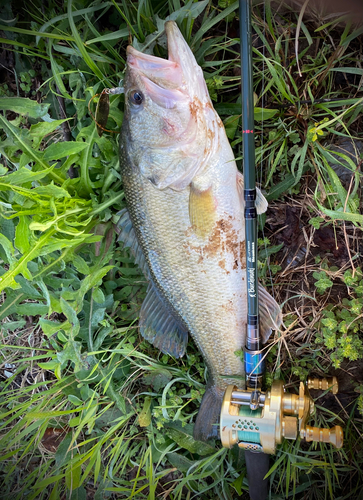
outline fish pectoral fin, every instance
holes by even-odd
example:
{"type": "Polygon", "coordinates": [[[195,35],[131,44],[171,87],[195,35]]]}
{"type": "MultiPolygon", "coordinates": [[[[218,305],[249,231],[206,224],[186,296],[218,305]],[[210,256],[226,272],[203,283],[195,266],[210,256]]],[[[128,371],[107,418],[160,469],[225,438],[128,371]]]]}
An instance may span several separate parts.
{"type": "Polygon", "coordinates": [[[212,189],[212,187],[202,190],[198,189],[192,182],[190,186],[189,207],[189,216],[191,225],[194,232],[197,236],[205,237],[211,233],[216,220],[216,209],[212,189]]]}
{"type": "Polygon", "coordinates": [[[282,315],[280,307],[272,296],[267,292],[263,286],[259,284],[258,286],[259,300],[260,329],[260,334],[262,338],[263,344],[267,341],[273,330],[278,330],[282,322],[282,315]]]}
{"type": "Polygon", "coordinates": [[[198,157],[193,155],[189,156],[184,154],[182,150],[166,153],[165,150],[159,150],[155,148],[147,155],[141,159],[139,166],[141,174],[149,180],[157,189],[162,190],[168,188],[178,191],[184,190],[190,183],[200,167],[200,161],[198,157]]]}
{"type": "Polygon", "coordinates": [[[134,258],[136,263],[142,271],[146,278],[150,277],[149,276],[149,271],[148,266],[146,261],[141,247],[138,242],[136,235],[128,210],[125,208],[119,212],[120,218],[116,225],[116,229],[119,234],[118,241],[122,242],[126,248],[129,248],[131,254],[134,258]]]}
{"type": "MultiPolygon", "coordinates": [[[[259,188],[256,188],[256,199],[255,203],[257,214],[260,214],[265,213],[268,207],[268,203],[266,199],[262,193],[259,188]]],[[[242,207],[244,210],[244,181],[243,176],[241,172],[237,172],[237,186],[242,207]]]]}
{"type": "Polygon", "coordinates": [[[179,321],[160,295],[152,281],[149,286],[148,291],[141,308],[139,325],[142,336],[165,354],[169,354],[175,357],[182,357],[185,352],[188,340],[188,332],[184,325],[179,321]]]}

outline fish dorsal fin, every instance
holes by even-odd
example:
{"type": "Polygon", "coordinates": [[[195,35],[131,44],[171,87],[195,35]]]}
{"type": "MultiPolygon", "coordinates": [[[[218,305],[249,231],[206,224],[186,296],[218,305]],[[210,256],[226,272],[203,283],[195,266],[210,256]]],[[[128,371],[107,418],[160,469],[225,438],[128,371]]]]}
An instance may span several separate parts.
{"type": "MultiPolygon", "coordinates": [[[[260,214],[265,213],[268,207],[268,203],[266,199],[263,195],[259,188],[256,188],[256,199],[255,203],[257,214],[260,214]]],[[[243,176],[238,170],[237,175],[237,186],[242,206],[244,206],[244,183],[243,176]]]]}
{"type": "Polygon", "coordinates": [[[149,271],[148,266],[146,261],[141,247],[138,242],[134,228],[128,210],[124,207],[118,214],[120,218],[117,224],[117,228],[119,233],[118,241],[122,242],[126,248],[129,248],[131,254],[134,258],[136,263],[142,271],[145,277],[149,278],[149,271]]]}
{"type": "Polygon", "coordinates": [[[278,330],[282,322],[282,315],[280,307],[272,296],[267,292],[263,286],[259,284],[258,286],[259,300],[260,329],[260,334],[262,338],[263,344],[267,341],[273,330],[278,330]]]}
{"type": "Polygon", "coordinates": [[[169,354],[177,358],[183,356],[185,352],[188,340],[188,332],[184,325],[176,318],[174,313],[162,297],[154,284],[151,281],[146,296],[141,308],[139,325],[142,336],[165,354],[169,354]]]}
{"type": "Polygon", "coordinates": [[[189,216],[191,225],[194,232],[197,236],[206,237],[212,230],[216,220],[216,209],[212,190],[212,186],[204,190],[198,189],[192,181],[190,186],[189,205],[189,216]]]}

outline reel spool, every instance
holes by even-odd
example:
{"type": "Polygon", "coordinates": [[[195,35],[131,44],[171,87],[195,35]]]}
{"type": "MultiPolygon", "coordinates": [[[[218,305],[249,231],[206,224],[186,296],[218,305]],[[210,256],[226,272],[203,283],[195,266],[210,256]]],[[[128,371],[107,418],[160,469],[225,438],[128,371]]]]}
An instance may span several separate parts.
{"type": "Polygon", "coordinates": [[[314,412],[314,403],[309,393],[309,389],[329,389],[334,395],[339,390],[336,377],[325,379],[317,379],[309,378],[305,386],[301,381],[298,395],[286,392],[282,380],[277,380],[273,382],[270,390],[265,392],[257,390],[241,390],[231,385],[227,387],[222,405],[220,424],[220,434],[223,447],[230,448],[236,444],[243,449],[270,454],[275,454],[276,446],[281,443],[284,438],[294,440],[299,436],[308,442],[312,441],[330,443],[337,448],[341,448],[343,444],[343,430],[339,425],[328,429],[307,426],[307,421],[314,412]]]}

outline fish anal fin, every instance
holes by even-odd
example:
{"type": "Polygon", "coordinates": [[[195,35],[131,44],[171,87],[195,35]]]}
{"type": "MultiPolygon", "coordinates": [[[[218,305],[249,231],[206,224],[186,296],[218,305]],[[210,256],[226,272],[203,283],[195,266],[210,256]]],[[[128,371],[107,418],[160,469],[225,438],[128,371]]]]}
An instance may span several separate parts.
{"type": "Polygon", "coordinates": [[[216,208],[213,194],[212,187],[203,190],[198,188],[191,182],[190,188],[189,205],[189,216],[191,225],[194,232],[198,237],[204,238],[210,234],[214,226],[216,219],[216,208]]]}
{"type": "Polygon", "coordinates": [[[263,343],[267,341],[273,330],[278,330],[282,322],[282,315],[280,307],[272,296],[267,292],[263,286],[259,284],[258,288],[259,298],[260,331],[261,338],[263,343]]]}
{"type": "Polygon", "coordinates": [[[147,293],[141,308],[139,325],[142,336],[165,354],[169,354],[177,358],[183,356],[185,352],[188,340],[188,332],[186,328],[167,304],[158,291],[155,285],[151,281],[147,293]]]}
{"type": "MultiPolygon", "coordinates": [[[[262,193],[259,188],[256,188],[256,199],[255,203],[257,214],[260,214],[265,213],[268,207],[268,203],[266,199],[262,193]]],[[[244,207],[244,181],[242,173],[238,171],[237,174],[237,187],[242,206],[244,207]]]]}
{"type": "Polygon", "coordinates": [[[193,434],[195,439],[201,441],[206,441],[211,438],[219,438],[219,423],[221,408],[224,392],[220,390],[214,385],[208,383],[206,391],[203,397],[199,411],[196,420],[193,434]]]}

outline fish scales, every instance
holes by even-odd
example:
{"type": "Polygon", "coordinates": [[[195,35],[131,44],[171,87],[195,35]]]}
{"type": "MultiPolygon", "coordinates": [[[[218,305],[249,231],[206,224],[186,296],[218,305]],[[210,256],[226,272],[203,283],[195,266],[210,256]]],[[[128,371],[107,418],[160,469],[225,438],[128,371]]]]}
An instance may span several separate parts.
{"type": "MultiPolygon", "coordinates": [[[[244,232],[243,219],[240,212],[234,213],[231,199],[234,195],[226,196],[226,190],[221,190],[219,181],[215,183],[215,193],[221,192],[219,207],[221,213],[209,238],[205,241],[199,241],[191,226],[189,216],[189,206],[190,188],[177,192],[158,191],[147,179],[132,173],[131,162],[123,166],[123,174],[125,193],[133,223],[148,263],[154,283],[158,285],[161,292],[184,321],[207,362],[210,371],[216,378],[219,374],[230,375],[240,375],[244,372],[241,360],[233,353],[243,345],[245,334],[244,330],[246,314],[246,292],[243,286],[245,274],[240,257],[243,248],[244,232]]],[[[236,185],[234,196],[238,197],[236,185]]]]}
{"type": "MultiPolygon", "coordinates": [[[[244,374],[243,363],[234,353],[245,345],[247,313],[246,262],[243,204],[243,185],[222,122],[213,108],[201,71],[175,23],[167,22],[166,29],[168,39],[169,61],[143,54],[128,47],[127,73],[125,79],[125,113],[120,142],[121,170],[129,214],[137,240],[147,264],[147,277],[152,284],[140,314],[141,333],[164,351],[180,356],[184,354],[186,336],[181,333],[184,329],[190,333],[202,354],[208,367],[210,379],[195,425],[195,437],[202,440],[216,435],[216,427],[224,389],[231,383],[241,386],[244,374]],[[174,337],[171,345],[164,341],[170,333],[174,337]],[[180,331],[174,328],[174,320],[180,327],[180,331]]],[[[278,326],[281,321],[280,309],[266,291],[261,295],[266,302],[263,317],[262,333],[265,338],[271,333],[271,326],[278,326]]],[[[267,203],[259,191],[257,203],[260,212],[266,209],[267,203]]]]}

